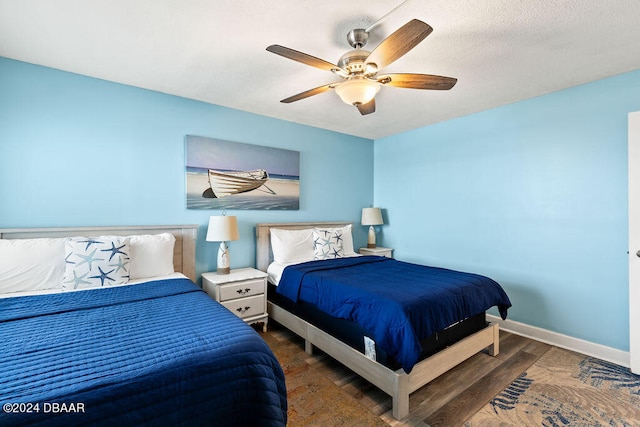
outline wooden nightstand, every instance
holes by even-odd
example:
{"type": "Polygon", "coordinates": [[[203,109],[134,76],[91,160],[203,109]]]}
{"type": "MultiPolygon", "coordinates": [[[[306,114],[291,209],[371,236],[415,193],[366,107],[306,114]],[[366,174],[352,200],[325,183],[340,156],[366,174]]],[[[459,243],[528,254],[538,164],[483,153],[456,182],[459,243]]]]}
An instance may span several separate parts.
{"type": "Polygon", "coordinates": [[[370,255],[381,256],[385,257],[392,258],[392,255],[393,249],[389,248],[377,247],[375,248],[360,248],[358,252],[362,255],[370,255]]]}
{"type": "Polygon", "coordinates": [[[249,324],[263,322],[263,331],[266,332],[268,320],[266,290],[267,274],[253,268],[232,269],[229,274],[222,275],[212,272],[202,274],[202,287],[212,297],[249,324]]]}

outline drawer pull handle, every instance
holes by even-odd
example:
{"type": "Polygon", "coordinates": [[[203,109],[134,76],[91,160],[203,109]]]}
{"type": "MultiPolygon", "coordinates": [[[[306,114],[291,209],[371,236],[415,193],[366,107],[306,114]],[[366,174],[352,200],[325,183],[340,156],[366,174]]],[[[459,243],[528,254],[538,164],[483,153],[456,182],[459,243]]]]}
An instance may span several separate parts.
{"type": "Polygon", "coordinates": [[[235,292],[240,293],[238,294],[243,295],[248,293],[252,290],[250,288],[246,288],[244,289],[240,289],[235,292]]]}
{"type": "Polygon", "coordinates": [[[242,314],[243,314],[250,310],[250,306],[245,306],[247,307],[240,307],[235,310],[242,314]]]}

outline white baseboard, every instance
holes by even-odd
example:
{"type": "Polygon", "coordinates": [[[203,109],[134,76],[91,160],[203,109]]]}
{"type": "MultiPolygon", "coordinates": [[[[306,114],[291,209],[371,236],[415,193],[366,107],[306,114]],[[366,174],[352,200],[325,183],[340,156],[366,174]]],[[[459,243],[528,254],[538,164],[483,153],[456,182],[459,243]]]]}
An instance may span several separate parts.
{"type": "Polygon", "coordinates": [[[629,352],[620,350],[554,332],[544,329],[509,320],[503,320],[497,316],[487,314],[486,316],[488,321],[497,322],[502,330],[552,345],[607,361],[629,368],[630,366],[630,356],[629,352]]]}

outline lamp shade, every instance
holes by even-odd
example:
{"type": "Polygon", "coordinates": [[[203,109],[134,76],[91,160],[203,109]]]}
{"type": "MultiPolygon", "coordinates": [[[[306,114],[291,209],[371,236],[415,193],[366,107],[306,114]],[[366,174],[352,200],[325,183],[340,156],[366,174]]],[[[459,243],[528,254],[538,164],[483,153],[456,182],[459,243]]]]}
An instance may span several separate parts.
{"type": "Polygon", "coordinates": [[[207,241],[218,242],[231,241],[239,239],[239,235],[236,216],[210,216],[206,239],[207,241]]]}
{"type": "Polygon", "coordinates": [[[362,210],[361,225],[380,225],[384,224],[382,217],[380,208],[374,207],[364,208],[362,210]]]}
{"type": "Polygon", "coordinates": [[[374,82],[364,79],[353,78],[353,79],[345,81],[336,86],[335,90],[344,103],[351,105],[365,104],[373,99],[380,89],[380,83],[374,82]]]}

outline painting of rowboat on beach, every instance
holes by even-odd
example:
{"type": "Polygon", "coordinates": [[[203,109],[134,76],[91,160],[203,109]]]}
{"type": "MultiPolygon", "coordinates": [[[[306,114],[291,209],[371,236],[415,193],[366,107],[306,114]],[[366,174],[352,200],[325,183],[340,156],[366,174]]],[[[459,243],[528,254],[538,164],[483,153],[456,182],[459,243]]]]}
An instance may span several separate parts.
{"type": "Polygon", "coordinates": [[[299,210],[299,161],[300,153],[296,151],[189,135],[186,139],[186,192],[188,209],[252,209],[299,210]]]}

